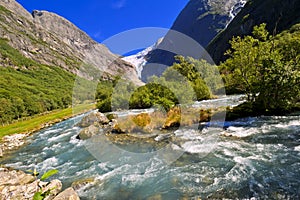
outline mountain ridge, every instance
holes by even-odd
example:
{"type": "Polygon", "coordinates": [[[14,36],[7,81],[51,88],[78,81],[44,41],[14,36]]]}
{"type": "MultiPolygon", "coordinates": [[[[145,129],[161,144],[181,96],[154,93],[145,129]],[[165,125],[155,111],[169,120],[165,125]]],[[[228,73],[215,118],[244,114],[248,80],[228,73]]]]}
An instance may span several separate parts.
{"type": "Polygon", "coordinates": [[[24,9],[19,3],[14,0],[6,0],[0,2],[1,9],[0,32],[0,37],[8,40],[10,45],[18,50],[25,56],[38,62],[43,64],[59,66],[72,73],[82,77],[91,78],[91,75],[87,66],[100,70],[105,75],[114,75],[124,74],[124,77],[135,82],[139,82],[134,67],[129,63],[122,60],[116,55],[110,52],[108,48],[103,45],[98,43],[68,20],[54,13],[43,11],[34,10],[31,14],[24,9]]]}

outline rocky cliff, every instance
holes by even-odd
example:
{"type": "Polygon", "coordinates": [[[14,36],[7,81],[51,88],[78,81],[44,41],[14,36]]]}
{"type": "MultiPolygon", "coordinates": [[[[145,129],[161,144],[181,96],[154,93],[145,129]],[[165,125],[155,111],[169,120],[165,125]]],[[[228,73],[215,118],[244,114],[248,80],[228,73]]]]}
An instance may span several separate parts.
{"type": "MultiPolygon", "coordinates": [[[[99,44],[91,39],[87,34],[82,31],[69,21],[53,13],[45,11],[34,11],[30,14],[19,4],[14,0],[0,0],[0,38],[5,38],[11,46],[20,51],[23,55],[40,63],[52,66],[59,66],[79,76],[91,78],[92,75],[89,68],[94,68],[111,75],[124,74],[126,78],[130,79],[137,83],[138,80],[137,75],[134,68],[131,64],[119,59],[117,55],[112,54],[104,45],[99,44]]],[[[10,65],[1,59],[1,65],[10,65]]]]}
{"type": "Polygon", "coordinates": [[[289,29],[291,26],[300,22],[300,0],[250,0],[232,21],[224,31],[220,32],[208,46],[207,49],[210,54],[216,63],[218,63],[225,60],[224,52],[229,48],[229,40],[231,40],[233,36],[242,36],[251,34],[253,27],[262,23],[266,23],[268,31],[275,34],[279,33],[284,30],[289,29]]]}

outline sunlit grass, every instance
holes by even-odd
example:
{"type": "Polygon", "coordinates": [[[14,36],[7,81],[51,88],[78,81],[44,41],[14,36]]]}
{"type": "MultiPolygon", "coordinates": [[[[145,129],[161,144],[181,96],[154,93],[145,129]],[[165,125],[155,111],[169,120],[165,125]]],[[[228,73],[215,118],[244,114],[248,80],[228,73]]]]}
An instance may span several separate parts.
{"type": "Polygon", "coordinates": [[[86,112],[90,110],[95,109],[95,104],[81,104],[83,105],[78,105],[72,108],[72,107],[64,109],[55,110],[51,112],[43,114],[44,115],[39,115],[32,117],[29,119],[24,119],[23,121],[19,121],[12,124],[7,125],[0,127],[0,138],[1,140],[4,136],[9,135],[21,133],[25,133],[32,132],[39,130],[47,124],[52,124],[63,120],[71,117],[78,114],[86,112]]]}

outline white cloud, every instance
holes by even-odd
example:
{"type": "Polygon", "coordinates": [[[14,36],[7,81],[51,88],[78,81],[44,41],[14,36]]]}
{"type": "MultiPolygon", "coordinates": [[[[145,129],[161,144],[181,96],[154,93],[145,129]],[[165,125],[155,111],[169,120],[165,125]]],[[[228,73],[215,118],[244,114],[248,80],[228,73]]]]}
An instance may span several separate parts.
{"type": "Polygon", "coordinates": [[[112,7],[115,9],[120,9],[124,7],[126,3],[126,0],[119,0],[115,2],[112,4],[112,7]]]}

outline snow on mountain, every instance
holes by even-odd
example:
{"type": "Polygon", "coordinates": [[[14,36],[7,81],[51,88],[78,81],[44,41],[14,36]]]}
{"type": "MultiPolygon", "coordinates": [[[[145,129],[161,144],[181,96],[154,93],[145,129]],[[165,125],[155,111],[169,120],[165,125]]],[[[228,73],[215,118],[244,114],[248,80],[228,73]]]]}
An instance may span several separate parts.
{"type": "Polygon", "coordinates": [[[163,38],[160,38],[156,43],[140,52],[134,55],[129,56],[122,58],[125,61],[130,63],[135,66],[136,70],[137,73],[139,78],[141,78],[141,74],[143,69],[143,66],[145,66],[147,62],[145,56],[151,51],[157,48],[158,44],[159,45],[163,38]]]}
{"type": "Polygon", "coordinates": [[[239,0],[230,10],[229,15],[230,19],[226,26],[226,28],[229,24],[240,11],[243,8],[247,2],[247,0],[239,0]]]}

